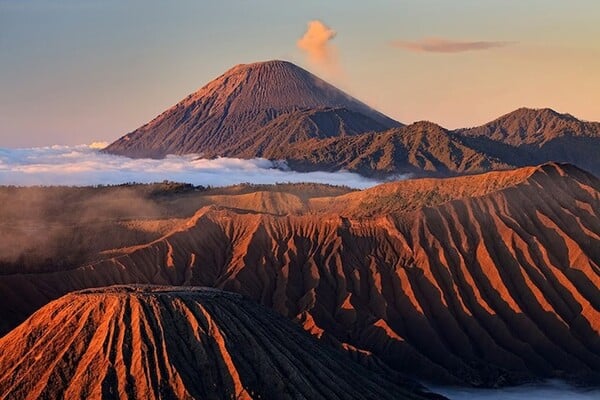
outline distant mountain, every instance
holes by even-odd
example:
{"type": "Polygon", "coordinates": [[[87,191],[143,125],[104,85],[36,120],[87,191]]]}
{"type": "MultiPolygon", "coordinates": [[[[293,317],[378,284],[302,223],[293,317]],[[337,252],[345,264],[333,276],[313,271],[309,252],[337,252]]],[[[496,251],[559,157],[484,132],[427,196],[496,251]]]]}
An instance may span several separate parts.
{"type": "MultiPolygon", "coordinates": [[[[312,139],[272,148],[260,155],[272,159],[285,159],[292,168],[299,170],[310,170],[323,169],[332,170],[345,169],[363,174],[384,176],[402,173],[411,173],[417,176],[442,176],[479,173],[494,170],[502,170],[551,162],[567,162],[578,166],[600,176],[600,123],[581,121],[572,116],[547,109],[540,110],[520,109],[481,127],[449,131],[433,123],[424,121],[383,131],[369,132],[352,136],[340,136],[318,140],[312,139]]],[[[248,153],[240,154],[234,153],[230,156],[248,156],[248,153]]]]}
{"type": "Polygon", "coordinates": [[[206,288],[141,286],[129,285],[87,290],[70,294],[45,306],[19,327],[0,340],[0,399],[79,399],[83,398],[158,399],[324,399],[350,398],[357,399],[425,399],[417,390],[405,390],[354,362],[339,351],[326,347],[286,319],[237,294],[206,288]]]}
{"type": "Polygon", "coordinates": [[[550,109],[533,109],[521,108],[484,125],[473,128],[456,130],[459,135],[466,137],[465,143],[481,152],[515,166],[532,165],[551,161],[572,163],[595,174],[600,176],[600,123],[581,121],[569,114],[562,114],[550,109]]]}
{"type": "Polygon", "coordinates": [[[479,127],[456,130],[463,135],[477,137],[483,137],[516,147],[527,145],[536,145],[540,147],[549,142],[563,137],[578,138],[600,138],[600,122],[584,122],[569,114],[562,114],[548,108],[536,109],[521,108],[479,127]]]}
{"type": "Polygon", "coordinates": [[[554,161],[572,163],[600,175],[600,123],[581,121],[569,114],[562,114],[550,109],[519,109],[482,126],[451,131],[429,122],[420,122],[406,126],[385,116],[294,64],[283,61],[268,61],[234,67],[147,124],[117,140],[106,148],[105,152],[132,157],[163,157],[169,154],[199,154],[202,158],[225,157],[250,158],[261,157],[273,160],[286,160],[294,170],[332,170],[345,169],[367,175],[387,175],[410,172],[418,176],[435,176],[474,173],[533,165],[554,161]]]}
{"type": "Polygon", "coordinates": [[[162,157],[169,154],[205,153],[218,154],[228,147],[244,141],[281,115],[306,110],[329,108],[345,108],[346,112],[338,111],[335,117],[341,121],[332,125],[331,117],[313,117],[319,131],[328,130],[324,135],[331,136],[341,134],[338,128],[348,125],[348,132],[361,132],[388,128],[401,125],[305,70],[291,63],[283,61],[268,61],[251,64],[242,64],[234,67],[143,126],[121,138],[107,147],[105,152],[133,157],[162,157]],[[345,117],[351,118],[346,122],[345,117]]]}

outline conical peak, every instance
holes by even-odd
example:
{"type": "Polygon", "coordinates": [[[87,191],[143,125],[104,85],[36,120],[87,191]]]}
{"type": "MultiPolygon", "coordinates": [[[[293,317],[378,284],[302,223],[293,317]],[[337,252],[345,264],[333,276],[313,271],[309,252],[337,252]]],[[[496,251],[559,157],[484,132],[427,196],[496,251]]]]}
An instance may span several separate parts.
{"type": "Polygon", "coordinates": [[[376,122],[377,127],[390,128],[401,124],[389,118],[309,72],[287,61],[274,60],[247,64],[236,65],[148,123],[118,140],[106,148],[106,152],[136,157],[153,157],[175,154],[221,153],[230,146],[243,141],[251,134],[264,127],[278,116],[300,110],[323,108],[345,108],[362,114],[376,122]]]}
{"type": "Polygon", "coordinates": [[[285,318],[239,295],[214,289],[195,287],[136,286],[127,285],[81,291],[67,295],[44,306],[19,327],[0,340],[0,353],[0,383],[0,398],[120,398],[125,397],[137,399],[182,398],[196,399],[213,398],[281,398],[290,397],[317,398],[324,392],[336,393],[345,398],[402,398],[409,394],[420,399],[419,394],[406,391],[322,344],[285,318]],[[312,368],[331,378],[325,383],[312,368]]]}
{"type": "Polygon", "coordinates": [[[203,99],[214,92],[220,97],[226,97],[230,99],[249,97],[250,103],[246,104],[247,111],[259,109],[280,109],[322,106],[337,106],[344,105],[352,98],[339,90],[302,68],[287,61],[274,60],[247,64],[241,64],[234,66],[191,96],[203,99]]]}
{"type": "Polygon", "coordinates": [[[294,69],[308,72],[295,64],[288,61],[280,60],[269,60],[267,61],[263,61],[245,64],[238,64],[226,71],[225,75],[230,72],[246,70],[251,71],[258,71],[268,69],[281,69],[283,68],[294,69]]]}

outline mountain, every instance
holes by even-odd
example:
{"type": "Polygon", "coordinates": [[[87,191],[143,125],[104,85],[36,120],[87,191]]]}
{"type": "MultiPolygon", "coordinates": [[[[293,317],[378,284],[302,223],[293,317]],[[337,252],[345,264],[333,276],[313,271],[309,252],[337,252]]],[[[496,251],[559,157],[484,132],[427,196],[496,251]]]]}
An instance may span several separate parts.
{"type": "Polygon", "coordinates": [[[275,149],[263,155],[268,159],[285,159],[292,168],[299,170],[325,169],[332,170],[344,169],[366,175],[384,175],[410,173],[418,175],[450,175],[460,173],[478,173],[494,169],[507,169],[512,166],[500,159],[486,155],[466,145],[459,136],[431,122],[422,121],[410,125],[381,132],[374,132],[348,137],[336,137],[328,139],[306,141],[275,149]]]}
{"type": "MultiPolygon", "coordinates": [[[[296,65],[283,61],[268,61],[258,63],[237,65],[146,124],[109,145],[104,151],[131,157],[162,157],[168,154],[208,153],[218,153],[228,147],[243,141],[281,115],[304,110],[328,108],[343,108],[349,111],[337,113],[337,117],[342,119],[341,125],[345,125],[344,119],[347,115],[353,119],[346,124],[351,126],[360,118],[359,131],[373,130],[401,125],[296,65]],[[357,116],[351,112],[360,113],[363,117],[357,116]]],[[[325,117],[325,126],[318,128],[324,130],[331,127],[329,118],[325,117]]],[[[328,131],[327,136],[338,135],[338,131],[328,131]]],[[[278,131],[268,131],[277,137],[278,131]]],[[[348,131],[357,131],[352,127],[348,131]]]]}
{"type": "Polygon", "coordinates": [[[297,144],[301,147],[306,143],[313,143],[318,140],[336,137],[344,138],[372,131],[384,131],[390,126],[381,123],[361,113],[344,108],[318,108],[314,109],[301,110],[283,114],[255,132],[249,134],[247,138],[217,152],[206,151],[204,156],[225,156],[243,158],[265,157],[270,159],[287,158],[290,153],[290,147],[297,144]]]}
{"type": "Polygon", "coordinates": [[[541,146],[553,140],[563,137],[581,137],[600,138],[600,122],[584,122],[569,114],[562,114],[548,108],[536,109],[520,108],[497,119],[481,126],[473,128],[458,130],[463,134],[468,136],[483,137],[517,147],[525,145],[536,145],[541,146]]]}
{"type": "Polygon", "coordinates": [[[205,158],[220,156],[242,158],[262,157],[273,160],[285,160],[295,170],[334,170],[345,169],[363,174],[380,176],[407,173],[423,176],[468,174],[540,164],[553,161],[571,163],[600,175],[600,123],[581,121],[569,114],[562,114],[550,109],[519,109],[482,126],[451,131],[429,122],[418,122],[406,127],[378,112],[303,69],[289,62],[276,60],[235,66],[148,123],[115,141],[102,151],[130,157],[163,157],[169,154],[198,154],[205,158]]]}
{"type": "MultiPolygon", "coordinates": [[[[425,121],[417,122],[407,126],[392,128],[388,130],[364,133],[359,135],[307,140],[269,149],[261,154],[265,158],[286,160],[291,167],[298,170],[334,170],[345,169],[365,175],[387,176],[397,174],[410,173],[416,176],[443,176],[478,173],[495,170],[505,170],[519,167],[537,165],[553,161],[571,163],[599,175],[600,169],[600,123],[581,121],[567,114],[561,114],[549,109],[538,110],[520,109],[486,125],[476,128],[449,131],[438,125],[425,121]]],[[[231,156],[249,156],[248,152],[231,156]]]]}
{"type": "Polygon", "coordinates": [[[114,250],[102,260],[66,271],[0,275],[0,290],[4,299],[0,306],[0,318],[7,321],[16,313],[24,314],[70,291],[90,287],[129,283],[208,286],[240,293],[295,321],[324,342],[347,352],[364,365],[381,365],[431,381],[482,386],[516,384],[542,378],[562,378],[585,382],[598,382],[600,366],[600,179],[571,165],[552,163],[539,166],[443,179],[426,178],[387,183],[367,190],[305,199],[291,193],[248,193],[224,195],[152,242],[114,250]]]}
{"type": "Polygon", "coordinates": [[[481,152],[515,166],[533,165],[550,161],[572,163],[595,174],[600,176],[600,123],[581,121],[569,114],[562,114],[550,109],[533,109],[521,108],[484,125],[478,127],[458,130],[458,134],[465,137],[465,143],[481,152]]]}
{"type": "Polygon", "coordinates": [[[286,319],[238,295],[213,289],[145,286],[114,286],[69,294],[45,306],[20,326],[0,340],[0,398],[41,398],[205,399],[296,398],[319,399],[349,398],[362,399],[424,399],[418,392],[403,389],[346,358],[344,354],[323,345],[286,319]]]}

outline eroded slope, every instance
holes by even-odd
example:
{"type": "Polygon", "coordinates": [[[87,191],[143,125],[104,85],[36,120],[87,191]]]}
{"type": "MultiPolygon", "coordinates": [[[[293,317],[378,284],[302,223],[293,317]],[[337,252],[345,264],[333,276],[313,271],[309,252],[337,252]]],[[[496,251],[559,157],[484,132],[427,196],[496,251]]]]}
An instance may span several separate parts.
{"type": "Polygon", "coordinates": [[[51,303],[37,312],[23,324],[0,340],[0,398],[54,398],[71,399],[90,398],[141,399],[240,399],[263,398],[300,399],[415,399],[424,398],[416,391],[404,390],[348,359],[344,354],[324,346],[287,320],[239,295],[206,288],[118,286],[73,293],[51,303]]]}
{"type": "Polygon", "coordinates": [[[569,165],[549,164],[540,167],[444,180],[422,180],[386,185],[363,192],[364,199],[331,201],[333,212],[317,211],[299,215],[274,215],[230,208],[206,207],[169,234],[149,244],[119,250],[115,257],[71,271],[32,275],[0,276],[0,288],[6,300],[2,315],[15,319],[70,290],[119,283],[148,282],[162,284],[211,286],[242,293],[288,317],[301,322],[308,331],[336,346],[346,349],[363,362],[371,362],[374,355],[398,371],[438,381],[484,385],[515,383],[539,377],[562,377],[593,382],[600,370],[600,216],[600,182],[589,174],[569,165]],[[377,205],[367,215],[339,209],[339,204],[352,204],[359,211],[361,202],[377,205]],[[439,198],[423,200],[421,194],[438,187],[439,198]],[[406,198],[408,207],[379,207],[406,198]]]}

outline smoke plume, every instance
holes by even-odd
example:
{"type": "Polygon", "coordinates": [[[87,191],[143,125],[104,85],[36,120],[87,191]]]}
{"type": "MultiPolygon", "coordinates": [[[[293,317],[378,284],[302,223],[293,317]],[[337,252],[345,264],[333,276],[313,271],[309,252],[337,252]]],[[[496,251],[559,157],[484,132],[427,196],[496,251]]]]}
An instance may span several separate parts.
{"type": "Polygon", "coordinates": [[[327,72],[340,73],[340,68],[337,53],[337,49],[334,45],[330,43],[335,37],[337,33],[322,22],[318,20],[308,21],[307,29],[303,36],[297,42],[298,48],[305,52],[310,63],[327,71],[327,72]]]}

